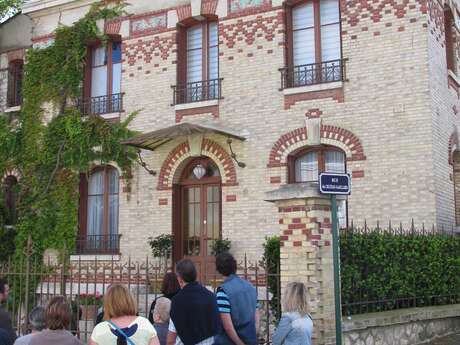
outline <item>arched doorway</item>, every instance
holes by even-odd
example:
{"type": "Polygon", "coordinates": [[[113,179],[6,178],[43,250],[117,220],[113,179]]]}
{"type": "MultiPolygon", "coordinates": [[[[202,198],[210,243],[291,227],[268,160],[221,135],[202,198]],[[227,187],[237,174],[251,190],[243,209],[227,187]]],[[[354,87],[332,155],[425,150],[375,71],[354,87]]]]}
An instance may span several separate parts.
{"type": "Polygon", "coordinates": [[[221,177],[217,165],[208,158],[201,157],[191,160],[183,170],[179,184],[175,189],[175,209],[173,213],[175,258],[176,261],[186,257],[195,263],[198,273],[198,279],[203,283],[208,282],[215,275],[215,259],[211,252],[214,241],[221,238],[221,177]]]}

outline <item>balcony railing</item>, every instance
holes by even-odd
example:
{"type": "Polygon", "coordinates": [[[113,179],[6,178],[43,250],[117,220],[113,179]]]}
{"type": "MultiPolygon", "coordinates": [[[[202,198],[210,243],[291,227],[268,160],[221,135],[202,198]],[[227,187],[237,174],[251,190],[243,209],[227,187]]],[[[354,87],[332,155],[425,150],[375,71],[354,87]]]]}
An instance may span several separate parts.
{"type": "Polygon", "coordinates": [[[78,238],[76,242],[76,254],[108,254],[112,255],[119,254],[120,246],[120,239],[121,235],[117,234],[113,234],[111,235],[88,235],[84,237],[78,238]]]}
{"type": "Polygon", "coordinates": [[[345,60],[340,59],[338,60],[333,60],[324,62],[288,67],[280,69],[281,75],[281,89],[313,85],[317,84],[335,82],[345,80],[345,60]]]}
{"type": "Polygon", "coordinates": [[[221,88],[223,77],[218,79],[214,79],[195,82],[191,82],[184,85],[178,85],[172,86],[173,90],[173,105],[180,104],[203,101],[215,100],[216,99],[221,99],[222,92],[221,88]]]}
{"type": "Polygon", "coordinates": [[[121,112],[123,108],[123,97],[124,93],[119,93],[115,94],[93,97],[86,99],[80,100],[78,104],[80,110],[83,115],[100,115],[118,112],[121,112]]]}

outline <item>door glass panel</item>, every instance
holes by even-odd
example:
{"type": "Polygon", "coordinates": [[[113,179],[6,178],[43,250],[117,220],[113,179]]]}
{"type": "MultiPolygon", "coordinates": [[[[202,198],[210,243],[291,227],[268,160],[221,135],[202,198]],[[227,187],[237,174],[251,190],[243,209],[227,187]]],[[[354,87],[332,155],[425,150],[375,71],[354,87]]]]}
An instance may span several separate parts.
{"type": "Polygon", "coordinates": [[[200,240],[201,210],[201,196],[200,187],[193,187],[184,190],[184,241],[183,245],[184,251],[184,255],[191,256],[200,255],[200,240]]]}
{"type": "Polygon", "coordinates": [[[211,255],[212,251],[211,248],[214,241],[220,238],[220,186],[207,186],[207,220],[206,227],[207,251],[207,255],[211,255]]]}

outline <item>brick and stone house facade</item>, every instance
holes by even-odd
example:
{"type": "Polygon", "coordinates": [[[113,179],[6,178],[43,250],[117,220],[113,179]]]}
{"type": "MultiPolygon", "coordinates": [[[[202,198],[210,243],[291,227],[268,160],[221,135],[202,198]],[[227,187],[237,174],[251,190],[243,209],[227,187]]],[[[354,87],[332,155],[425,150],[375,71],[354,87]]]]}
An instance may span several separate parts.
{"type": "MultiPolygon", "coordinates": [[[[352,177],[352,195],[340,202],[341,225],[364,220],[407,224],[411,221],[450,228],[460,222],[460,206],[456,207],[455,191],[460,191],[460,160],[456,157],[460,111],[460,2],[452,0],[388,0],[367,1],[345,0],[173,0],[152,1],[132,0],[127,8],[129,15],[99,25],[113,40],[107,47],[90,46],[84,96],[88,100],[85,112],[115,121],[122,120],[133,111],[141,110],[130,126],[144,135],[128,143],[140,147],[142,159],[155,174],[134,165],[129,189],[118,177],[117,166],[95,167],[92,181],[82,181],[81,230],[82,251],[103,235],[111,238],[103,249],[113,249],[112,236],[120,237],[120,254],[143,258],[149,252],[147,238],[164,233],[175,233],[175,257],[191,256],[206,266],[212,240],[220,237],[231,239],[233,251],[259,258],[265,236],[279,233],[279,215],[275,206],[265,201],[266,193],[285,184],[315,180],[319,170],[347,171],[352,177]],[[108,211],[102,216],[101,206],[108,211]]],[[[70,24],[85,13],[92,1],[30,0],[25,3],[23,12],[30,19],[31,35],[17,46],[0,44],[1,71],[18,66],[27,46],[42,47],[53,43],[53,31],[59,23],[70,24]]],[[[4,97],[8,86],[15,83],[2,78],[0,90],[4,97]]],[[[5,102],[0,105],[2,111],[18,104],[5,102]]],[[[0,27],[3,33],[15,21],[11,20],[0,27]]]]}

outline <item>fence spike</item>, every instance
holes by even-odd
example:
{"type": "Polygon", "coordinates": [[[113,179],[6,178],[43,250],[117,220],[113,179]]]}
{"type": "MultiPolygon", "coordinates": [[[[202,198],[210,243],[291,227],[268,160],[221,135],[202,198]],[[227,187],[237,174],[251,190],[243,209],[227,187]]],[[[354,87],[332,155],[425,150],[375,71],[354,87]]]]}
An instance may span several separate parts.
{"type": "Polygon", "coordinates": [[[378,232],[380,228],[379,220],[377,220],[377,225],[376,223],[377,229],[378,232]]]}
{"type": "Polygon", "coordinates": [[[391,218],[389,221],[389,227],[388,228],[391,233],[392,229],[391,218]]]}
{"type": "Polygon", "coordinates": [[[400,221],[400,228],[399,228],[401,236],[403,233],[403,228],[402,221],[400,221]]]}
{"type": "Polygon", "coordinates": [[[413,235],[415,233],[415,229],[414,220],[412,217],[411,222],[411,231],[413,235]]]}
{"type": "Polygon", "coordinates": [[[367,221],[365,218],[364,223],[364,231],[367,235],[367,221]]]}

